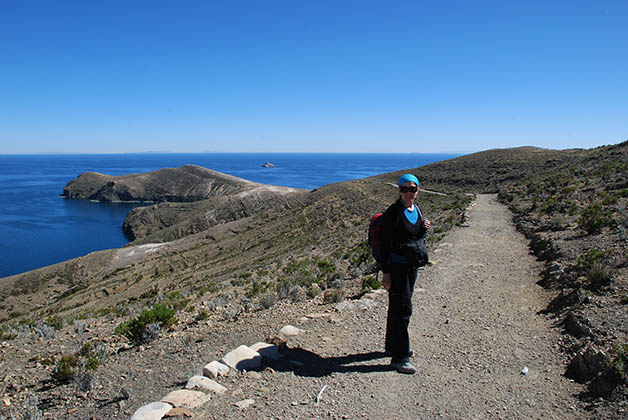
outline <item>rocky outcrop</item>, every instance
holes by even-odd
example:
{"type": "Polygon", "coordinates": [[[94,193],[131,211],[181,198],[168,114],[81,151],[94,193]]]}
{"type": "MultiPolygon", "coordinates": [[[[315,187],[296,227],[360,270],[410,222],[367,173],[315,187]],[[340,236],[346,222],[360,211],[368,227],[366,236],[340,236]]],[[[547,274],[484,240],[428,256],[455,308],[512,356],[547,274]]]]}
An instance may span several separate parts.
{"type": "Polygon", "coordinates": [[[190,202],[204,200],[214,197],[230,195],[253,189],[261,185],[250,181],[194,165],[186,165],[178,168],[167,168],[147,173],[113,176],[92,172],[83,173],[66,185],[63,192],[62,197],[95,200],[105,202],[134,201],[145,202],[190,202]]]}

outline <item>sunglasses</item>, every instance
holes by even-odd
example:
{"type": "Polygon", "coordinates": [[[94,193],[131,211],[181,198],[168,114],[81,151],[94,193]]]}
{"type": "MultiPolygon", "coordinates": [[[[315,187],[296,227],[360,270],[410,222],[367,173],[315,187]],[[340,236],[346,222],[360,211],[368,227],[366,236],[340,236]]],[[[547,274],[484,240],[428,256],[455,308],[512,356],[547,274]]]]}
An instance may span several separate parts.
{"type": "Polygon", "coordinates": [[[401,186],[403,187],[399,187],[400,192],[404,193],[408,192],[412,192],[414,193],[418,191],[417,187],[415,186],[401,186]]]}

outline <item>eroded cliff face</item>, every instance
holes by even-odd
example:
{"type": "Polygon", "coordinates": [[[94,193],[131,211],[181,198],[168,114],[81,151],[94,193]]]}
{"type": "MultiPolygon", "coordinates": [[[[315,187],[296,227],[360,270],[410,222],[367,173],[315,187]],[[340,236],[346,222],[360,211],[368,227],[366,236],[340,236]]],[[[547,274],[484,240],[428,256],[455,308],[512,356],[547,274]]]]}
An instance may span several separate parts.
{"type": "Polygon", "coordinates": [[[193,202],[215,197],[231,195],[256,188],[260,185],[256,183],[195,165],[187,165],[177,168],[167,168],[147,173],[113,176],[92,172],[83,173],[67,184],[62,195],[63,197],[96,200],[104,202],[132,201],[149,202],[193,202]]]}

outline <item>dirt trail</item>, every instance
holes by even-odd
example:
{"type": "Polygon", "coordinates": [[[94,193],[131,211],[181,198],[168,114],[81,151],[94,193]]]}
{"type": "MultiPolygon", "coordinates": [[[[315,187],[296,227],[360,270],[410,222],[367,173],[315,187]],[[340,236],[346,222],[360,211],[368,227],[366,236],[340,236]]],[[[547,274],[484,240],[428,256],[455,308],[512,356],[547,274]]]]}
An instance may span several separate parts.
{"type": "Polygon", "coordinates": [[[412,360],[419,372],[414,376],[401,375],[389,369],[389,360],[382,353],[387,297],[381,292],[371,307],[356,306],[336,313],[333,322],[328,317],[311,319],[297,318],[285,320],[307,330],[304,334],[290,339],[288,358],[258,375],[229,377],[223,381],[230,391],[227,395],[213,400],[203,408],[200,418],[271,418],[466,419],[580,419],[588,417],[575,397],[582,388],[562,376],[565,362],[557,346],[560,331],[547,317],[537,314],[548,305],[549,297],[537,283],[541,266],[529,253],[526,240],[513,227],[510,212],[490,195],[480,195],[468,212],[468,226],[453,230],[432,253],[433,265],[421,270],[414,295],[414,313],[411,325],[411,340],[415,355],[412,360]],[[246,398],[256,399],[255,405],[243,413],[232,404],[246,398]],[[326,386],[319,403],[315,403],[316,395],[326,386]]]}

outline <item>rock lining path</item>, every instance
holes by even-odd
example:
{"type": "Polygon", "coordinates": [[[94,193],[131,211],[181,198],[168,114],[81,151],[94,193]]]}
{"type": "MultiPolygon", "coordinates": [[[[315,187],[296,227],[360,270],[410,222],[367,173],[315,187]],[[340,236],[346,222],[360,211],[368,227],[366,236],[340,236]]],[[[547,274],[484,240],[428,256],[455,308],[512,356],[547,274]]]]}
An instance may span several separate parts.
{"type": "Polygon", "coordinates": [[[335,313],[313,314],[309,317],[284,320],[303,330],[300,334],[288,337],[288,349],[281,360],[265,360],[257,372],[239,372],[216,378],[228,390],[189,412],[197,419],[292,419],[315,418],[426,419],[580,419],[588,417],[575,397],[583,388],[564,377],[565,360],[558,346],[560,330],[551,319],[539,314],[548,304],[550,297],[537,283],[541,266],[529,252],[526,239],[514,229],[510,212],[491,195],[479,195],[468,212],[468,225],[451,231],[431,254],[433,264],[421,270],[414,295],[414,314],[411,324],[411,340],[415,355],[412,360],[419,373],[411,376],[398,374],[389,368],[389,359],[382,354],[387,298],[385,293],[372,294],[350,305],[341,305],[335,313]]]}

